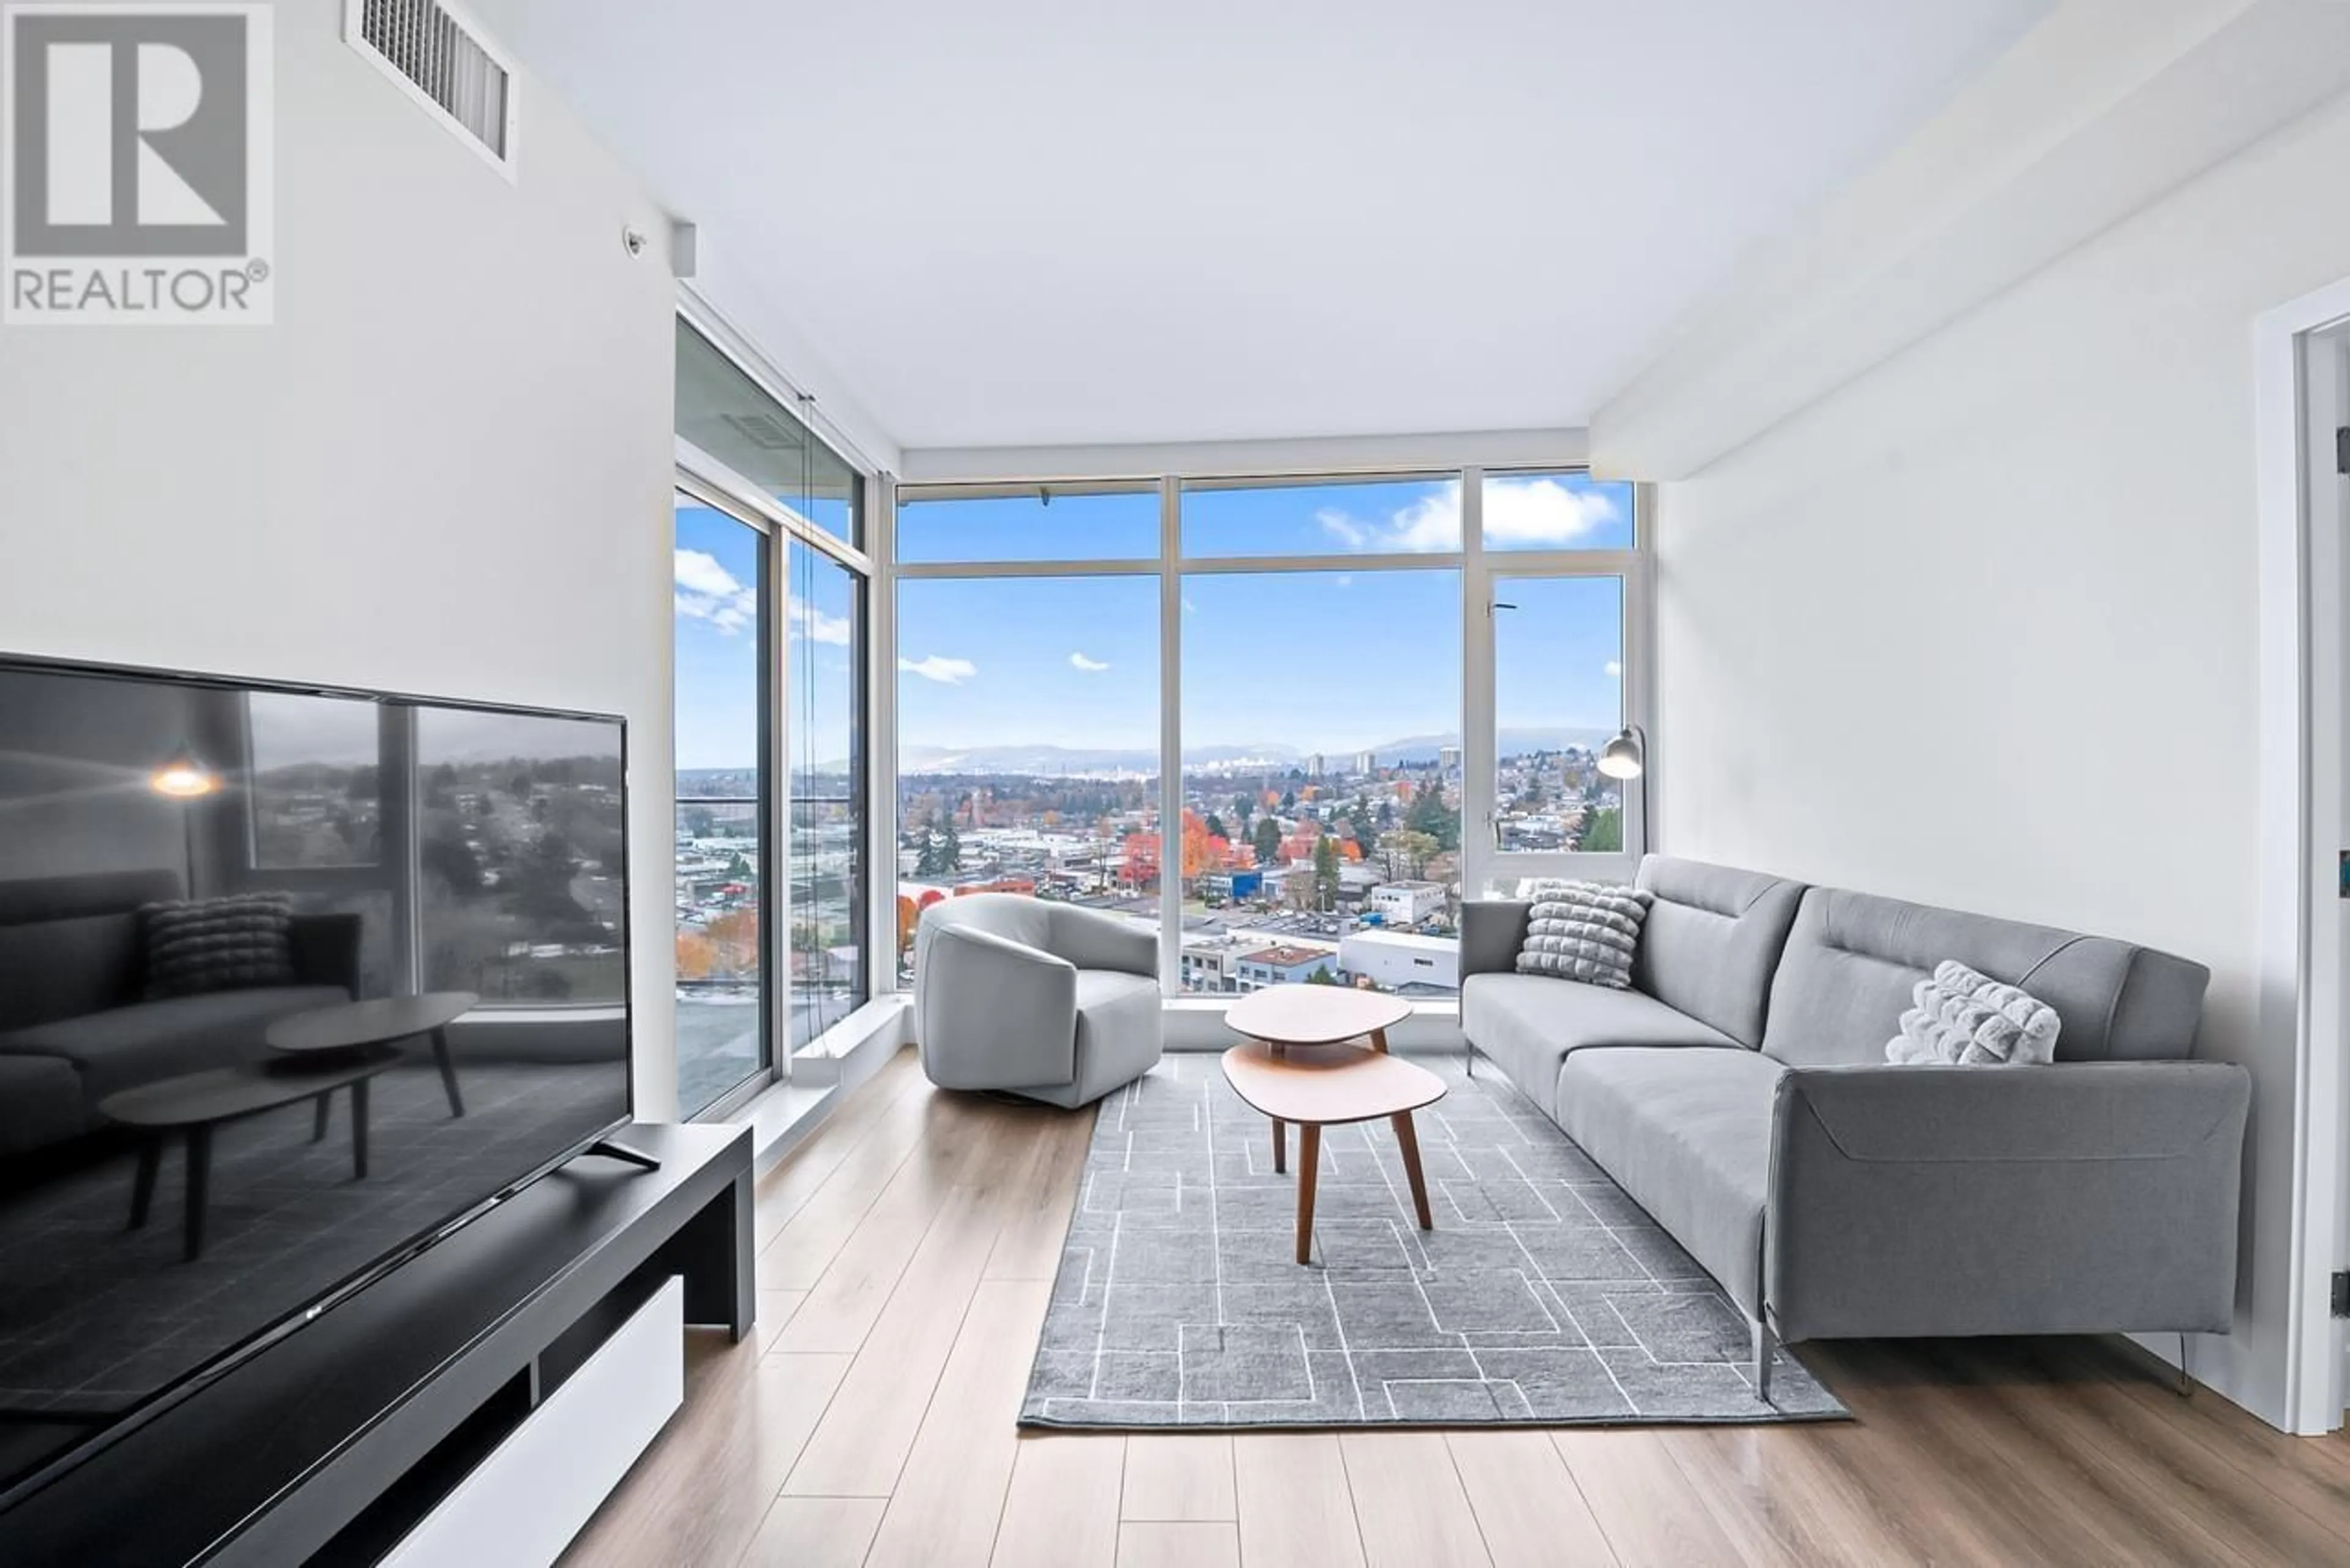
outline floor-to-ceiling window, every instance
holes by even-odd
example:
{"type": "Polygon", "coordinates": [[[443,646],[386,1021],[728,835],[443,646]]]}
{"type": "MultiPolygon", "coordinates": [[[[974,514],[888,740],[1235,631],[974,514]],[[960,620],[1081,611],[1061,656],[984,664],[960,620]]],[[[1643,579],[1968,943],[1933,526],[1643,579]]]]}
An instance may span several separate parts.
{"type": "Polygon", "coordinates": [[[899,580],[897,596],[898,958],[901,980],[910,974],[911,935],[922,908],[941,898],[991,889],[1085,904],[1156,928],[1161,905],[1159,488],[1149,483],[958,491],[931,499],[903,491],[896,514],[899,580]]]}
{"type": "Polygon", "coordinates": [[[1474,840],[1471,868],[1483,891],[1512,891],[1525,880],[1561,877],[1628,877],[1645,834],[1644,786],[1607,776],[1597,767],[1597,752],[1620,728],[1639,722],[1646,702],[1647,559],[1638,535],[1634,486],[1566,471],[1487,474],[1482,485],[1474,597],[1483,611],[1471,625],[1471,699],[1482,717],[1470,730],[1469,812],[1490,830],[1474,840]]]}
{"type": "Polygon", "coordinates": [[[1646,576],[1630,487],[1569,470],[1490,472],[1472,469],[1377,475],[1159,477],[1110,483],[902,486],[896,509],[899,974],[904,979],[913,925],[927,904],[977,890],[1006,890],[1089,904],[1159,928],[1170,992],[1234,996],[1266,971],[1437,999],[1457,992],[1460,903],[1528,876],[1627,874],[1642,829],[1639,798],[1596,769],[1600,747],[1640,711],[1646,576]]]}
{"type": "Polygon", "coordinates": [[[866,478],[743,364],[683,320],[678,344],[679,489],[675,514],[678,1075],[681,1115],[722,1109],[790,1066],[869,996],[870,851],[867,745],[867,607],[873,566],[864,548],[866,478]]]}
{"type": "Polygon", "coordinates": [[[866,973],[867,789],[864,724],[865,584],[856,572],[796,539],[791,544],[787,580],[786,723],[790,888],[788,902],[791,985],[789,1047],[800,1050],[845,1019],[868,994],[866,973]]]}
{"type": "Polygon", "coordinates": [[[768,969],[762,939],[767,885],[765,726],[768,696],[764,639],[768,536],[753,524],[681,490],[675,504],[676,1033],[681,1115],[692,1116],[765,1068],[769,1059],[765,1010],[768,969]]]}

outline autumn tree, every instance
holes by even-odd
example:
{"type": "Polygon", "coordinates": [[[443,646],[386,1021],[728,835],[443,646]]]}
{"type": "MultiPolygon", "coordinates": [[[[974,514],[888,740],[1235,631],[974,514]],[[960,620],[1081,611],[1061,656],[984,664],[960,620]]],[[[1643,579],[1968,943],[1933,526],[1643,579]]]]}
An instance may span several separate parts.
{"type": "Polygon", "coordinates": [[[1194,811],[1185,807],[1181,816],[1181,875],[1188,885],[1208,871],[1222,867],[1229,850],[1229,844],[1221,834],[1211,831],[1210,819],[1204,820],[1194,811]]]}
{"type": "Polygon", "coordinates": [[[1335,906],[1340,882],[1339,857],[1335,838],[1326,835],[1316,839],[1313,855],[1315,899],[1317,909],[1327,911],[1335,906]]]}
{"type": "Polygon", "coordinates": [[[704,978],[731,978],[756,972],[759,961],[759,917],[754,909],[736,909],[719,916],[710,921],[702,933],[710,949],[710,961],[704,972],[704,978]]]}
{"type": "Polygon", "coordinates": [[[1434,837],[1441,849],[1454,849],[1460,846],[1461,817],[1459,811],[1446,805],[1441,789],[1431,783],[1415,791],[1405,818],[1405,827],[1434,837]]]}
{"type": "Polygon", "coordinates": [[[1419,877],[1442,847],[1433,836],[1403,827],[1383,834],[1378,840],[1378,863],[1388,879],[1395,880],[1419,877]]]}

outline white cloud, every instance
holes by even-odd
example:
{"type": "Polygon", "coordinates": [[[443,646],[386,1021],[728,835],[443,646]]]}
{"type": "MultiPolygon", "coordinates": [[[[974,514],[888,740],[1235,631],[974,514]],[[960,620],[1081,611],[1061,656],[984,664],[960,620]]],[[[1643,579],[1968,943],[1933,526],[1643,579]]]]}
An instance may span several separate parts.
{"type": "Polygon", "coordinates": [[[916,660],[900,656],[898,662],[899,670],[941,684],[959,685],[977,675],[977,666],[968,659],[933,655],[916,660]]]}
{"type": "Polygon", "coordinates": [[[1335,579],[1335,587],[1343,589],[1352,587],[1355,579],[1351,574],[1340,574],[1335,579]]]}
{"type": "Polygon", "coordinates": [[[743,592],[743,585],[708,552],[680,547],[674,551],[676,586],[686,592],[713,597],[732,597],[743,592]]]}
{"type": "Polygon", "coordinates": [[[678,617],[705,622],[721,635],[732,637],[754,623],[757,611],[756,596],[710,554],[693,549],[676,549],[674,553],[674,607],[678,617]]]}
{"type": "Polygon", "coordinates": [[[1080,651],[1073,651],[1069,656],[1069,663],[1076,670],[1086,672],[1100,672],[1111,669],[1110,663],[1092,659],[1080,651]]]}
{"type": "Polygon", "coordinates": [[[1378,521],[1366,521],[1328,507],[1315,514],[1316,523],[1342,546],[1349,551],[1423,553],[1461,549],[1461,505],[1458,483],[1452,483],[1378,521]]]}
{"type": "Polygon", "coordinates": [[[1445,484],[1438,493],[1423,497],[1395,514],[1384,527],[1379,543],[1380,548],[1409,552],[1454,551],[1462,547],[1461,490],[1457,482],[1445,484]]]}
{"type": "MultiPolygon", "coordinates": [[[[1484,491],[1483,526],[1487,544],[1506,547],[1570,547],[1618,516],[1614,500],[1604,489],[1576,490],[1555,478],[1496,478],[1488,481],[1484,491]]],[[[1405,553],[1452,552],[1463,547],[1461,502],[1459,484],[1453,483],[1394,512],[1383,521],[1367,522],[1331,508],[1315,513],[1317,524],[1347,549],[1405,553]]]]}
{"type": "Polygon", "coordinates": [[[1186,597],[1180,601],[1182,611],[1187,614],[1195,613],[1198,607],[1193,601],[1186,597]]]}
{"type": "Polygon", "coordinates": [[[1347,548],[1360,551],[1370,539],[1370,528],[1340,510],[1334,508],[1323,508],[1315,513],[1315,519],[1321,527],[1347,548]]]}
{"type": "Polygon", "coordinates": [[[1499,545],[1570,546],[1617,517],[1614,501],[1605,489],[1575,490],[1553,478],[1494,479],[1485,486],[1483,524],[1487,543],[1499,545]]]}
{"type": "Polygon", "coordinates": [[[1623,673],[1623,667],[1620,661],[1610,659],[1604,665],[1604,672],[1609,679],[1620,679],[1623,673]]]}
{"type": "Polygon", "coordinates": [[[787,607],[790,619],[805,639],[816,643],[842,647],[850,646],[853,627],[847,618],[834,616],[797,599],[792,599],[787,607]]]}

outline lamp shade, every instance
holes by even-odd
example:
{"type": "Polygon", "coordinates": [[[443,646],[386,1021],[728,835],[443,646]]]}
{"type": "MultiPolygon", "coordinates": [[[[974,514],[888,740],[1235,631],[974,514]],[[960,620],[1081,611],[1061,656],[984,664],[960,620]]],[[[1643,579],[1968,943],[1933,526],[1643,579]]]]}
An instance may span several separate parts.
{"type": "Polygon", "coordinates": [[[1599,753],[1596,763],[1598,771],[1608,777],[1623,780],[1639,778],[1645,768],[1645,739],[1635,727],[1626,727],[1606,743],[1599,753]]]}
{"type": "Polygon", "coordinates": [[[176,798],[193,798],[210,794],[219,788],[219,779],[190,748],[183,745],[150,776],[150,785],[156,793],[176,798]]]}

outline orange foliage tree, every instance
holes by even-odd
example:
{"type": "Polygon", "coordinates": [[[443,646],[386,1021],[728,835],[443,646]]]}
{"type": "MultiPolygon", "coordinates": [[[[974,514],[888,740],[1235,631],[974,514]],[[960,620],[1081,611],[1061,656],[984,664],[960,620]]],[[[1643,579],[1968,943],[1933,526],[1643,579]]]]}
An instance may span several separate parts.
{"type": "Polygon", "coordinates": [[[756,971],[759,961],[759,922],[756,909],[737,909],[711,920],[702,933],[712,949],[712,974],[722,977],[756,971]]]}

